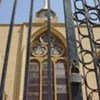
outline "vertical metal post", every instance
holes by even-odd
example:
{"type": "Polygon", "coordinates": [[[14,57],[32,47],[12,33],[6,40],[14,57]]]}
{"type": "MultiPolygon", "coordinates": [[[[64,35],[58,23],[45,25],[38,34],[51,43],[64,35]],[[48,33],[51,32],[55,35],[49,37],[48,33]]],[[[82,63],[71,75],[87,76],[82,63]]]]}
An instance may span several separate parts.
{"type": "Polygon", "coordinates": [[[30,57],[30,44],[31,36],[32,28],[33,14],[33,6],[34,0],[31,0],[30,8],[30,12],[29,15],[30,13],[29,18],[29,26],[28,31],[27,42],[27,46],[26,59],[25,71],[25,75],[24,86],[24,93],[23,100],[28,100],[28,93],[27,95],[28,91],[28,73],[29,69],[30,57]]]}
{"type": "MultiPolygon", "coordinates": [[[[66,41],[67,39],[68,52],[69,56],[68,54],[69,58],[69,65],[70,67],[73,66],[74,62],[76,65],[77,66],[79,66],[78,55],[77,53],[76,40],[74,28],[73,17],[72,16],[71,1],[69,0],[63,0],[64,10],[65,21],[66,31],[66,39],[67,37],[66,41]]],[[[72,92],[72,100],[83,100],[82,95],[82,93],[81,84],[71,84],[72,92]]]]}
{"type": "Polygon", "coordinates": [[[48,15],[47,13],[48,17],[47,15],[48,21],[48,25],[47,23],[48,31],[48,100],[53,100],[53,94],[52,87],[53,89],[52,84],[52,68],[51,55],[51,31],[50,33],[51,28],[51,24],[50,17],[51,13],[50,6],[50,0],[48,0],[48,15]]]}
{"type": "Polygon", "coordinates": [[[0,0],[0,5],[2,1],[3,0],[0,0]]]}
{"type": "Polygon", "coordinates": [[[3,100],[3,96],[5,84],[5,82],[7,70],[8,61],[10,49],[11,41],[11,39],[13,31],[13,27],[15,16],[17,4],[17,0],[14,1],[14,2],[12,14],[10,25],[9,32],[8,31],[8,36],[6,48],[4,62],[3,67],[1,80],[0,91],[0,100],[3,100]]]}

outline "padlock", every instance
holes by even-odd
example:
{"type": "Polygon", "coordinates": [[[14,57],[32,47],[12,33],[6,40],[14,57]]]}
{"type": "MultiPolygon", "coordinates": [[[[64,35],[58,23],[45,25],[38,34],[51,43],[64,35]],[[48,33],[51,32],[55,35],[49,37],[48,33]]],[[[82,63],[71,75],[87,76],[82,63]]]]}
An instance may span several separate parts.
{"type": "Polygon", "coordinates": [[[70,77],[69,75],[70,81],[72,83],[82,83],[82,78],[80,74],[78,73],[71,73],[70,77]]]}
{"type": "Polygon", "coordinates": [[[71,73],[69,77],[70,78],[70,82],[73,83],[80,83],[81,85],[82,81],[82,78],[79,72],[79,67],[74,65],[73,65],[71,69],[71,73]]]}

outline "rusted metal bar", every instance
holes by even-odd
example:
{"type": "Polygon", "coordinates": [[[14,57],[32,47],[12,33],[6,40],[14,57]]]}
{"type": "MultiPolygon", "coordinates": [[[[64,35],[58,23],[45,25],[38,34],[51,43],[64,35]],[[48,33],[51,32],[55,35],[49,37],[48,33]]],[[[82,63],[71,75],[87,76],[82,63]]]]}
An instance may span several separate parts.
{"type": "MultiPolygon", "coordinates": [[[[69,0],[63,0],[64,9],[65,23],[66,32],[66,36],[67,40],[66,38],[68,49],[68,53],[69,63],[69,67],[70,67],[74,66],[72,65],[79,66],[78,54],[77,53],[76,39],[75,35],[74,26],[72,14],[71,1],[69,0]]],[[[71,86],[72,90],[72,100],[83,100],[82,93],[81,84],[73,84],[72,82],[71,86]]]]}
{"type": "Polygon", "coordinates": [[[30,7],[30,11],[29,15],[30,13],[29,18],[29,25],[27,39],[27,46],[26,59],[25,71],[25,75],[24,86],[24,93],[23,100],[28,100],[28,74],[29,70],[30,56],[30,44],[31,36],[32,28],[33,14],[33,6],[34,0],[31,0],[30,7]]]}
{"type": "Polygon", "coordinates": [[[48,33],[48,60],[47,58],[48,64],[48,100],[53,100],[53,91],[52,87],[53,89],[52,84],[52,68],[51,55],[51,22],[50,17],[51,13],[50,4],[50,0],[48,0],[48,12],[47,16],[48,22],[47,27],[48,31],[47,29],[48,33]]]}
{"type": "Polygon", "coordinates": [[[2,73],[1,79],[0,92],[0,100],[3,100],[3,96],[5,84],[6,75],[7,71],[8,62],[10,49],[11,41],[13,30],[13,28],[15,16],[17,4],[17,0],[14,1],[14,2],[12,14],[10,25],[8,36],[6,48],[4,61],[2,73]]]}

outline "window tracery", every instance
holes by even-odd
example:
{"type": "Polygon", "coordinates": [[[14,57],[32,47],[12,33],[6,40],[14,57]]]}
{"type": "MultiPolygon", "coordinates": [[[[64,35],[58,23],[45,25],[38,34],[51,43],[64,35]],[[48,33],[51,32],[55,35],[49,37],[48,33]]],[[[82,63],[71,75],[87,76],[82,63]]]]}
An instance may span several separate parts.
{"type": "MultiPolygon", "coordinates": [[[[47,45],[49,44],[47,42],[48,38],[46,33],[44,34],[43,34],[34,40],[31,49],[31,60],[29,70],[29,91],[28,95],[30,99],[28,100],[47,100],[48,98],[48,78],[47,57],[48,49],[47,45]]],[[[67,63],[65,57],[66,57],[66,53],[65,46],[63,44],[56,36],[52,35],[51,36],[51,54],[52,60],[52,81],[53,95],[55,99],[53,100],[61,100],[65,98],[62,97],[66,97],[65,99],[68,98],[68,88],[67,67],[67,63]]]]}
{"type": "MultiPolygon", "coordinates": [[[[32,56],[38,57],[41,56],[46,56],[48,51],[47,44],[47,39],[48,39],[47,35],[43,35],[41,36],[34,42],[34,46],[32,47],[32,51],[31,52],[32,56]]],[[[52,35],[51,38],[51,56],[56,57],[61,56],[65,53],[65,49],[63,45],[59,42],[59,40],[52,35]]]]}

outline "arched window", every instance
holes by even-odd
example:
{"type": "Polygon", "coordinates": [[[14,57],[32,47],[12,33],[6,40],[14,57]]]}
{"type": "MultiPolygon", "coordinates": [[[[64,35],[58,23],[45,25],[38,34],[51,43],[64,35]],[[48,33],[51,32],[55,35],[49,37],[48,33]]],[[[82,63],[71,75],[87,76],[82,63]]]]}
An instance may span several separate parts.
{"type": "MultiPolygon", "coordinates": [[[[31,59],[29,69],[29,76],[28,93],[28,100],[47,100],[48,98],[48,71],[47,55],[48,51],[47,44],[47,40],[48,38],[46,33],[39,36],[32,42],[31,51],[31,59]]],[[[53,93],[54,100],[68,100],[68,75],[67,62],[66,49],[64,45],[60,39],[53,35],[51,35],[51,52],[52,68],[52,85],[53,93]]]]}

